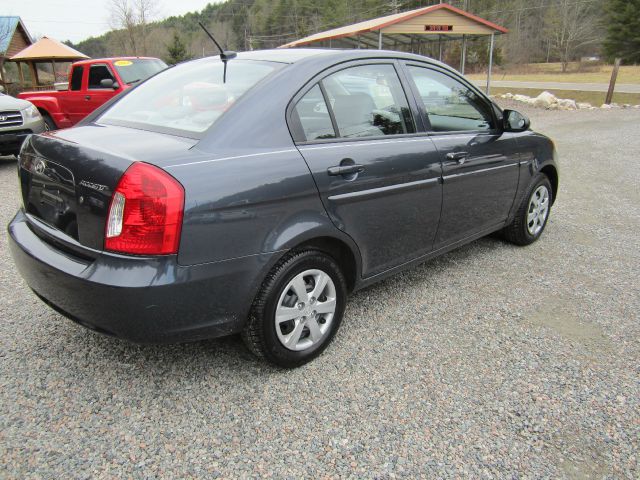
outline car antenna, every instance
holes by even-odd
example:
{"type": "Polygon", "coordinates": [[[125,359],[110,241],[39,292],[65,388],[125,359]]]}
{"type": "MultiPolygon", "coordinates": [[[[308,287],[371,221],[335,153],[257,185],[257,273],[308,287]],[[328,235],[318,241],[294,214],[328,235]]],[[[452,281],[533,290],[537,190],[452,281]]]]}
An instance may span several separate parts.
{"type": "Polygon", "coordinates": [[[227,62],[232,59],[237,57],[237,53],[234,51],[225,51],[216,40],[213,36],[201,22],[197,22],[200,26],[214,43],[220,51],[220,57],[224,65],[223,79],[223,83],[226,83],[227,66],[227,62]]]}

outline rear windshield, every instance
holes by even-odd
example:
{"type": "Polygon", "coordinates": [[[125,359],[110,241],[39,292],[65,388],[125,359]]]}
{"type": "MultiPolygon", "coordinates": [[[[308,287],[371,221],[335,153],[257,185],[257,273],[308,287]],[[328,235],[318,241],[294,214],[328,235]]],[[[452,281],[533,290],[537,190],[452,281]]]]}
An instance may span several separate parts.
{"type": "Polygon", "coordinates": [[[145,80],[158,72],[167,68],[167,65],[162,61],[158,59],[121,59],[113,62],[114,65],[122,81],[127,84],[133,84],[145,80]]]}
{"type": "Polygon", "coordinates": [[[267,62],[232,60],[228,63],[226,84],[223,80],[223,63],[217,59],[205,59],[200,61],[188,62],[166,70],[142,84],[116,103],[101,116],[99,122],[156,131],[197,136],[211,127],[236,101],[261,80],[282,66],[282,64],[267,62]]]}

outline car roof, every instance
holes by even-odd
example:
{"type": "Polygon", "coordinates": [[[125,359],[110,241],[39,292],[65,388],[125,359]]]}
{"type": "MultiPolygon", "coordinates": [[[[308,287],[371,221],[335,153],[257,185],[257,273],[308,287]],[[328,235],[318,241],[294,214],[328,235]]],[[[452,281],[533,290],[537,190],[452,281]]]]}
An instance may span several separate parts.
{"type": "Polygon", "coordinates": [[[95,58],[81,60],[73,63],[76,65],[80,65],[98,63],[103,63],[116,61],[121,60],[159,60],[154,57],[145,57],[125,56],[120,57],[95,58]]]}
{"type": "Polygon", "coordinates": [[[306,60],[322,58],[323,60],[340,62],[353,59],[377,57],[411,59],[430,62],[436,64],[440,64],[440,62],[428,57],[396,51],[360,49],[337,49],[315,48],[294,48],[292,49],[282,49],[262,50],[243,52],[238,53],[238,58],[250,60],[256,60],[278,62],[291,64],[300,63],[306,60]]]}

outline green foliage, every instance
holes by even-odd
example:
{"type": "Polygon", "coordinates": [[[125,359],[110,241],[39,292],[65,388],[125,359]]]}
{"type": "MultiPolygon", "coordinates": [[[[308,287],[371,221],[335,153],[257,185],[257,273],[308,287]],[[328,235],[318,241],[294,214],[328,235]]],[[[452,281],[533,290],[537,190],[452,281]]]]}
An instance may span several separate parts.
{"type": "Polygon", "coordinates": [[[167,45],[167,54],[165,59],[168,64],[172,65],[188,60],[193,57],[187,53],[185,44],[182,41],[180,37],[177,32],[174,32],[172,42],[167,45]]]}
{"type": "MultiPolygon", "coordinates": [[[[402,11],[438,4],[438,0],[228,0],[221,2],[208,4],[199,12],[169,18],[149,25],[148,55],[160,57],[171,56],[167,46],[174,44],[173,32],[179,32],[179,39],[184,47],[186,56],[197,56],[213,54],[215,49],[197,24],[201,20],[224,47],[234,50],[273,48],[317,32],[393,13],[395,9],[402,11]]],[[[454,7],[463,8],[467,5],[471,12],[510,29],[510,34],[497,37],[495,58],[506,63],[523,63],[560,60],[560,54],[553,46],[548,33],[549,11],[563,3],[577,4],[570,0],[448,0],[454,7]]],[[[121,31],[112,31],[100,37],[87,39],[73,47],[92,57],[129,54],[121,31]]],[[[638,8],[640,0],[609,0],[624,7],[618,16],[629,18],[618,42],[624,42],[628,51],[639,50],[632,38],[637,40],[640,30],[638,8]]],[[[401,38],[391,47],[437,57],[440,51],[437,43],[416,37],[412,40],[401,38]]],[[[488,43],[485,39],[471,41],[467,65],[470,69],[481,68],[486,64],[488,43]]],[[[575,44],[565,49],[564,58],[571,60],[583,54],[593,54],[599,50],[600,40],[594,42],[575,44]]],[[[459,63],[459,42],[444,42],[443,59],[457,67],[459,63]]],[[[595,6],[587,15],[588,22],[600,19],[599,7],[595,6]]],[[[614,51],[623,48],[615,45],[614,51]]]]}
{"type": "Polygon", "coordinates": [[[640,0],[610,0],[607,10],[608,18],[608,34],[604,44],[605,50],[609,58],[613,59],[618,57],[623,59],[624,63],[629,64],[636,64],[640,63],[640,0]]]}

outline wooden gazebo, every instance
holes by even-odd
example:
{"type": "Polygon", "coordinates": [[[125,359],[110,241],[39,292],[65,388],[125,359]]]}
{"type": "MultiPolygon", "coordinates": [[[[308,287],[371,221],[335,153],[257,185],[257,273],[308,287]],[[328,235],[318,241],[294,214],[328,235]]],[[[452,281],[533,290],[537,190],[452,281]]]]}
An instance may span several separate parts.
{"type": "MultiPolygon", "coordinates": [[[[89,57],[78,51],[54,39],[43,37],[43,38],[11,57],[10,61],[18,63],[18,69],[22,88],[28,87],[34,89],[51,88],[58,78],[56,74],[56,64],[66,63],[89,58],[89,57]],[[52,74],[51,82],[45,82],[39,78],[38,69],[38,64],[51,64],[52,74]],[[21,63],[25,63],[29,68],[31,79],[31,85],[26,85],[21,63]]],[[[62,75],[66,75],[67,69],[66,66],[62,75]]]]}

